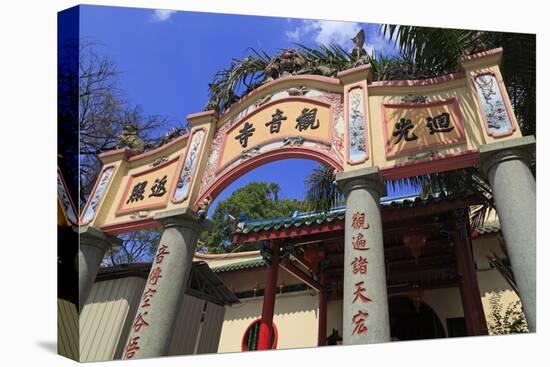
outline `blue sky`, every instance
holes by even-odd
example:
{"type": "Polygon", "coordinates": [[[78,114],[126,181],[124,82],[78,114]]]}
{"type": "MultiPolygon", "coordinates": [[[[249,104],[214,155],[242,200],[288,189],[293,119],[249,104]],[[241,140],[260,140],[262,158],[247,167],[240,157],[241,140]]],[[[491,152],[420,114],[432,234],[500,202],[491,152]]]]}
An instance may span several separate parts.
{"type": "MultiPolygon", "coordinates": [[[[373,49],[386,55],[395,53],[394,48],[379,35],[379,26],[374,24],[235,15],[85,5],[80,8],[80,35],[82,39],[99,43],[98,51],[112,58],[120,71],[119,86],[126,98],[131,104],[140,105],[146,114],[165,116],[172,122],[172,126],[167,126],[166,131],[183,123],[188,114],[202,111],[208,99],[208,84],[218,70],[228,66],[233,58],[241,59],[247,56],[250,47],[273,54],[284,48],[292,47],[297,43],[315,47],[321,44],[337,43],[346,49],[352,49],[352,38],[362,27],[366,33],[365,47],[370,53],[373,49]]],[[[276,181],[281,187],[281,198],[302,198],[304,193],[304,178],[317,163],[296,159],[275,162],[256,169],[236,181],[219,196],[218,200],[227,197],[234,189],[252,181],[276,181]]]]}

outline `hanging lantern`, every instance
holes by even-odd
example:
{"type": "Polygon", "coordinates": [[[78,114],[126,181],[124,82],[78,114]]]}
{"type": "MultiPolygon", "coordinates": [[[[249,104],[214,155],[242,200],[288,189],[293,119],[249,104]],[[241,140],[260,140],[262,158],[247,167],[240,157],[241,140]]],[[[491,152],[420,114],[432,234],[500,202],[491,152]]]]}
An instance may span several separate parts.
{"type": "Polygon", "coordinates": [[[418,259],[421,255],[422,251],[426,244],[426,237],[424,233],[420,232],[410,232],[405,234],[403,238],[403,243],[406,248],[410,251],[411,255],[415,258],[415,262],[418,263],[418,259]]]}
{"type": "Polygon", "coordinates": [[[424,290],[417,285],[415,285],[410,291],[409,289],[408,295],[409,299],[413,302],[416,312],[419,313],[423,298],[424,294],[424,290]]]}

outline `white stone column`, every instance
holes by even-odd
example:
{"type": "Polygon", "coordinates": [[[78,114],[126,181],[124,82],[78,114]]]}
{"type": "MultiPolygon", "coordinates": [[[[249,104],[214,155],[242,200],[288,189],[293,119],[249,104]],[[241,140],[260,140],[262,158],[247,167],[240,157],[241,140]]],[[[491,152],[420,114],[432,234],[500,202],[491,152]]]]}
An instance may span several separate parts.
{"type": "Polygon", "coordinates": [[[536,331],[536,186],[534,178],[528,166],[534,160],[535,142],[534,137],[530,136],[486,145],[480,147],[480,167],[482,172],[488,179],[492,189],[499,219],[513,273],[519,290],[524,312],[531,332],[536,331]]]}
{"type": "Polygon", "coordinates": [[[381,213],[379,203],[380,197],[386,195],[386,189],[377,167],[372,167],[338,174],[336,178],[338,184],[346,197],[345,230],[344,277],[343,304],[343,341],[344,345],[377,343],[390,341],[390,331],[383,237],[381,213]]]}
{"type": "Polygon", "coordinates": [[[168,353],[180,307],[180,303],[187,288],[197,241],[200,234],[206,227],[207,222],[198,218],[189,208],[164,213],[155,217],[163,226],[164,228],[152,265],[130,332],[123,354],[122,359],[130,359],[166,356],[168,353]]]}
{"type": "Polygon", "coordinates": [[[112,246],[121,244],[121,240],[113,236],[110,236],[92,227],[85,226],[79,228],[79,241],[78,264],[79,288],[79,311],[84,306],[94,282],[99,268],[107,250],[112,246]]]}

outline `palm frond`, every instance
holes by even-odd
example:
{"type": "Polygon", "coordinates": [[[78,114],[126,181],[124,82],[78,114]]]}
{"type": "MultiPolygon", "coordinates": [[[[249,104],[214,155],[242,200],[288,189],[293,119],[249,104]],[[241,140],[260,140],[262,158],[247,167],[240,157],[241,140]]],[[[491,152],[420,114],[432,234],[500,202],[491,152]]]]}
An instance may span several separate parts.
{"type": "Polygon", "coordinates": [[[332,44],[328,46],[320,45],[318,49],[311,48],[297,43],[298,50],[304,54],[308,63],[308,67],[309,71],[315,73],[315,68],[319,66],[324,66],[333,69],[334,73],[344,70],[350,67],[353,62],[350,55],[337,45],[332,44]]]}
{"type": "Polygon", "coordinates": [[[306,205],[309,211],[310,210],[321,212],[327,212],[336,207],[343,204],[343,195],[336,184],[335,177],[335,172],[333,168],[321,165],[315,167],[305,180],[306,190],[306,205]]]}
{"type": "Polygon", "coordinates": [[[402,189],[417,188],[421,192],[423,187],[429,184],[431,178],[427,175],[420,176],[414,176],[405,178],[389,180],[386,180],[386,185],[395,191],[402,189]]]}
{"type": "Polygon", "coordinates": [[[237,99],[239,92],[247,92],[257,86],[264,79],[263,71],[269,63],[271,58],[265,51],[257,51],[251,47],[252,54],[241,60],[233,59],[230,67],[221,70],[217,72],[209,86],[210,93],[209,108],[217,107],[220,111],[226,108],[237,99]]]}
{"type": "Polygon", "coordinates": [[[479,200],[480,204],[473,207],[470,211],[470,222],[472,229],[476,229],[482,226],[489,215],[495,210],[495,206],[490,186],[481,176],[478,169],[474,167],[464,168],[466,169],[437,173],[431,174],[423,186],[422,195],[436,194],[443,192],[450,194],[462,194],[473,195],[479,200]]]}
{"type": "Polygon", "coordinates": [[[480,32],[473,30],[447,29],[409,26],[383,25],[380,32],[396,43],[403,54],[408,55],[418,63],[438,74],[448,73],[456,70],[459,57],[469,52],[475,47],[478,40],[480,32]]]}

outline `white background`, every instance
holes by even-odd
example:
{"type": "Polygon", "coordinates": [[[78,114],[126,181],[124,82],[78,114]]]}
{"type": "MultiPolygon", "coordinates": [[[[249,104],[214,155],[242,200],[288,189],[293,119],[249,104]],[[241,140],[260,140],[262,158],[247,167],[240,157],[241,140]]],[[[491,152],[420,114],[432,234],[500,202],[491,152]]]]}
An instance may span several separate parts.
{"type": "MultiPolygon", "coordinates": [[[[4,366],[67,366],[77,364],[55,354],[56,332],[56,38],[56,12],[79,3],[72,1],[12,1],[4,1],[0,13],[0,126],[2,170],[0,182],[0,242],[3,258],[0,270],[0,364],[4,366]]],[[[92,1],[96,4],[292,17],[453,27],[537,33],[538,97],[537,113],[538,187],[538,251],[537,255],[538,305],[538,333],[527,335],[467,338],[417,342],[403,342],[369,346],[318,348],[271,352],[240,353],[194,357],[178,357],[126,362],[96,363],[100,366],[136,366],[275,365],[313,364],[341,366],[380,364],[384,365],[461,366],[468,362],[476,366],[493,364],[521,366],[532,363],[539,365],[548,364],[548,298],[549,270],[543,266],[548,258],[547,239],[544,222],[548,220],[548,200],[543,189],[548,183],[547,108],[548,75],[541,66],[548,64],[548,49],[543,46],[548,40],[548,10],[544,9],[543,1],[411,1],[310,1],[209,1],[120,1],[92,1]]]]}

